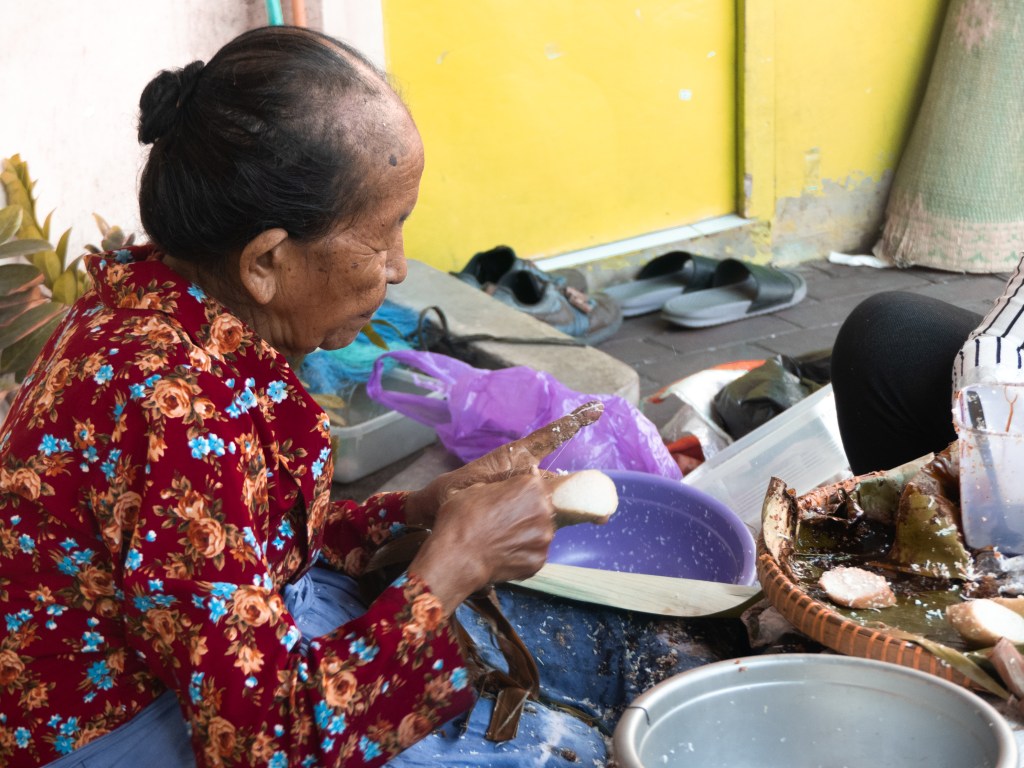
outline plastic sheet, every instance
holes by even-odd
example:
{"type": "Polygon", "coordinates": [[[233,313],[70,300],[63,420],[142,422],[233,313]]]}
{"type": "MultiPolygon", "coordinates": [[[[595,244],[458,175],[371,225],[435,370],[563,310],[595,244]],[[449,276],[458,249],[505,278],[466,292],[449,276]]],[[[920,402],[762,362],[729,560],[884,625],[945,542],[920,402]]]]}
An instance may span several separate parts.
{"type": "Polygon", "coordinates": [[[717,420],[734,439],[738,439],[777,416],[829,382],[830,352],[825,351],[798,358],[779,356],[767,359],[765,363],[724,386],[713,399],[713,411],[717,420]]]}

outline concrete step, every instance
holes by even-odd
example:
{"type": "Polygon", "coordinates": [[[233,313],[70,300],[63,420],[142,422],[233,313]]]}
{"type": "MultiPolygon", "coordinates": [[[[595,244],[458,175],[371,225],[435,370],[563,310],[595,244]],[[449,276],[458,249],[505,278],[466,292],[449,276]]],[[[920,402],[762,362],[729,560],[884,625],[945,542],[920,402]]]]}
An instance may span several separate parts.
{"type": "Polygon", "coordinates": [[[528,340],[536,339],[539,343],[510,343],[494,341],[469,342],[469,347],[477,367],[500,368],[523,365],[550,373],[567,387],[583,393],[618,395],[636,406],[639,400],[639,376],[632,367],[592,347],[545,344],[544,339],[572,339],[539,320],[504,304],[453,276],[419,261],[409,260],[409,275],[403,283],[389,288],[389,298],[396,303],[419,312],[431,306],[438,306],[446,317],[451,334],[456,338],[479,334],[528,340]]]}

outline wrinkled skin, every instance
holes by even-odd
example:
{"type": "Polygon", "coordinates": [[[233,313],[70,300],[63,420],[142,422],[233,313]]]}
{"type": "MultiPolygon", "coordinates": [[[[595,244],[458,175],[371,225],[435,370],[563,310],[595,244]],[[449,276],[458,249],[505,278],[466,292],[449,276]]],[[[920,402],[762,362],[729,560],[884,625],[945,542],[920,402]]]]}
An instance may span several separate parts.
{"type": "Polygon", "coordinates": [[[594,401],[519,440],[500,447],[473,462],[437,478],[425,488],[411,494],[407,502],[407,520],[411,524],[432,528],[432,533],[410,565],[409,570],[425,579],[450,614],[468,595],[491,583],[527,578],[537,572],[544,563],[555,529],[550,486],[544,482],[539,463],[584,427],[596,421],[603,412],[603,405],[594,401]]]}

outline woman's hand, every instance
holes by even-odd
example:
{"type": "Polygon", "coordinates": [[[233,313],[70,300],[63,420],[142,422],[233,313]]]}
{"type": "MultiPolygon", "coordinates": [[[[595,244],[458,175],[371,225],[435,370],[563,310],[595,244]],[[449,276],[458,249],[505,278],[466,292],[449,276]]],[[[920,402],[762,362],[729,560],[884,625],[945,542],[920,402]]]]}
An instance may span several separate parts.
{"type": "Polygon", "coordinates": [[[410,493],[405,507],[408,524],[432,528],[440,507],[455,494],[479,483],[491,483],[520,474],[533,472],[541,461],[573,437],[584,427],[597,421],[603,413],[604,407],[600,401],[592,401],[577,408],[572,412],[520,439],[500,447],[458,469],[439,476],[422,490],[410,493]]]}
{"type": "Polygon", "coordinates": [[[433,530],[409,566],[409,571],[423,578],[441,601],[447,616],[472,593],[485,586],[498,582],[526,578],[537,572],[544,563],[555,530],[554,513],[550,499],[550,488],[535,469],[500,481],[475,484],[452,495],[437,513],[433,530]]]}

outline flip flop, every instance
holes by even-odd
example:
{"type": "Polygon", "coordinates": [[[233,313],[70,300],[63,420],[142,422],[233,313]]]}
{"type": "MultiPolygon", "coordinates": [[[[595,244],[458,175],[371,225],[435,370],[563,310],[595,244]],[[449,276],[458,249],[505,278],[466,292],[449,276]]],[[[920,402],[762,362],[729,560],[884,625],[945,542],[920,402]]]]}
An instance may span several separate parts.
{"type": "Polygon", "coordinates": [[[641,268],[634,280],[605,288],[604,293],[612,297],[622,309],[623,316],[630,317],[657,311],[669,300],[685,292],[709,288],[718,260],[679,251],[674,251],[657,256],[641,268]]]}
{"type": "Polygon", "coordinates": [[[807,288],[804,279],[795,272],[731,259],[719,262],[709,288],[681,295],[666,302],[662,308],[662,316],[670,322],[685,328],[702,328],[731,322],[788,308],[800,302],[806,295],[807,288]]]}

